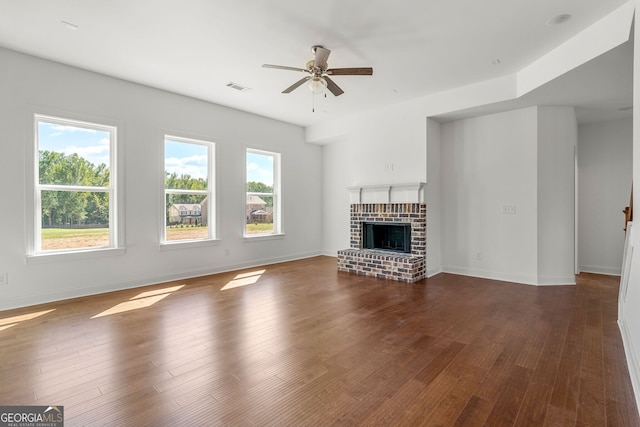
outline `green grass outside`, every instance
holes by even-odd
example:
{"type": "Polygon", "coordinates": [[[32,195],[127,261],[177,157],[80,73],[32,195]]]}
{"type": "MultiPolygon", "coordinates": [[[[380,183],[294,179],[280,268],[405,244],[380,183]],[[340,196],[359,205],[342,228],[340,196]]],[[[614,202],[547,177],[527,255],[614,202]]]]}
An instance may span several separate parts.
{"type": "Polygon", "coordinates": [[[246,234],[272,233],[274,229],[274,224],[272,223],[252,223],[246,225],[246,234]]]}
{"type": "Polygon", "coordinates": [[[186,226],[182,227],[178,226],[168,226],[166,229],[176,233],[183,232],[187,232],[195,230],[205,230],[209,229],[205,226],[186,226]]]}
{"type": "Polygon", "coordinates": [[[109,228],[98,228],[76,229],[69,229],[51,228],[46,229],[42,229],[42,239],[62,239],[66,238],[87,237],[104,237],[109,235],[109,228]]]}
{"type": "MultiPolygon", "coordinates": [[[[45,240],[61,239],[76,238],[106,238],[109,234],[109,228],[103,228],[71,229],[53,228],[49,228],[45,229],[42,229],[42,239],[45,240]]],[[[263,223],[253,224],[246,224],[246,234],[271,233],[274,227],[272,223],[263,223]]],[[[182,228],[178,227],[170,227],[171,233],[175,234],[192,232],[199,228],[189,227],[182,228]]],[[[206,227],[201,227],[200,230],[206,230],[206,227]]]]}
{"type": "Polygon", "coordinates": [[[102,247],[107,247],[109,244],[109,228],[68,229],[50,228],[41,230],[41,249],[44,251],[55,250],[76,249],[102,247]]]}

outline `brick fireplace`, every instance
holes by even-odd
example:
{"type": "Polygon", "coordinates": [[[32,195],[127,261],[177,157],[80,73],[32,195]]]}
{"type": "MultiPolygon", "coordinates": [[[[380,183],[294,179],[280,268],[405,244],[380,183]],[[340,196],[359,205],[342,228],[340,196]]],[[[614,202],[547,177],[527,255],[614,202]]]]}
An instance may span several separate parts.
{"type": "Polygon", "coordinates": [[[422,203],[352,203],[350,207],[350,248],[338,251],[338,270],[353,273],[411,283],[418,281],[426,277],[426,204],[422,203]],[[406,253],[394,250],[374,249],[363,249],[363,226],[369,223],[390,224],[410,224],[410,252],[406,253]]]}

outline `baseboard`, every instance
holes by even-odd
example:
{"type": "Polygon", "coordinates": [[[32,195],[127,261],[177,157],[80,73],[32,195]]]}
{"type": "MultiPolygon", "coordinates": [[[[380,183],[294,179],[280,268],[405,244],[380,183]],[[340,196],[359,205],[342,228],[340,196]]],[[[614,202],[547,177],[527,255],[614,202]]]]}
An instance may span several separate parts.
{"type": "Polygon", "coordinates": [[[536,285],[541,286],[553,286],[572,285],[576,285],[576,279],[574,274],[566,276],[546,276],[542,275],[538,276],[536,285]]]}
{"type": "Polygon", "coordinates": [[[640,360],[634,351],[634,347],[631,336],[626,325],[623,320],[618,320],[618,325],[620,330],[628,368],[636,401],[636,407],[640,409],[640,360]]]}
{"type": "Polygon", "coordinates": [[[321,251],[315,251],[293,255],[256,260],[230,265],[215,267],[207,269],[185,271],[173,274],[157,276],[140,277],[123,282],[113,282],[103,283],[77,289],[73,289],[19,297],[0,299],[0,311],[59,301],[117,291],[137,288],[145,286],[221,273],[248,268],[265,266],[278,263],[298,260],[322,255],[321,251]]]}
{"type": "Polygon", "coordinates": [[[501,281],[532,285],[537,285],[537,276],[525,276],[510,274],[474,269],[470,269],[465,267],[443,266],[441,271],[448,273],[488,279],[501,281]]]}
{"type": "Polygon", "coordinates": [[[589,273],[608,275],[616,276],[620,276],[622,271],[620,267],[609,267],[593,266],[579,265],[580,272],[589,273]]]}
{"type": "Polygon", "coordinates": [[[428,278],[432,277],[443,272],[441,268],[439,267],[437,268],[431,269],[427,269],[426,276],[428,278]]]}
{"type": "Polygon", "coordinates": [[[528,276],[482,270],[472,269],[463,267],[443,266],[442,268],[442,272],[501,281],[523,284],[539,286],[575,285],[575,276],[528,276]]]}

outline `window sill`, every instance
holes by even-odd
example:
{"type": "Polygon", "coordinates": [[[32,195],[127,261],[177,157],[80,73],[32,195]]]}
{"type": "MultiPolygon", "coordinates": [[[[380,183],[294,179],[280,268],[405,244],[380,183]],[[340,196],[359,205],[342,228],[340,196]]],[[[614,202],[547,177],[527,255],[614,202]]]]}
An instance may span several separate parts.
{"type": "Polygon", "coordinates": [[[264,234],[248,235],[244,235],[244,242],[252,242],[270,240],[280,240],[284,238],[286,234],[282,233],[275,233],[273,234],[264,234]]]}
{"type": "Polygon", "coordinates": [[[66,261],[71,261],[105,257],[108,256],[120,256],[126,254],[126,248],[102,248],[98,249],[91,249],[63,252],[41,253],[26,256],[26,264],[37,263],[55,262],[66,261]]]}
{"type": "Polygon", "coordinates": [[[213,239],[208,239],[204,240],[186,240],[166,242],[162,242],[159,247],[160,251],[176,250],[183,249],[204,247],[211,246],[216,246],[220,245],[221,240],[213,239]]]}

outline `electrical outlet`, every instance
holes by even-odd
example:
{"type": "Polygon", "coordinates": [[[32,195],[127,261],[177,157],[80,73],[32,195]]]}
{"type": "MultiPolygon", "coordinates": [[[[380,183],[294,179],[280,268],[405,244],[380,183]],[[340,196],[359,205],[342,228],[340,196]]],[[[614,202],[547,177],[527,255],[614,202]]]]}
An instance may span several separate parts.
{"type": "Polygon", "coordinates": [[[516,206],[514,205],[503,205],[503,214],[515,214],[516,212],[516,206]]]}
{"type": "Polygon", "coordinates": [[[477,252],[476,255],[476,260],[478,261],[482,261],[482,252],[477,252]]]}
{"type": "Polygon", "coordinates": [[[8,283],[8,273],[0,273],[0,285],[7,285],[8,283]]]}

